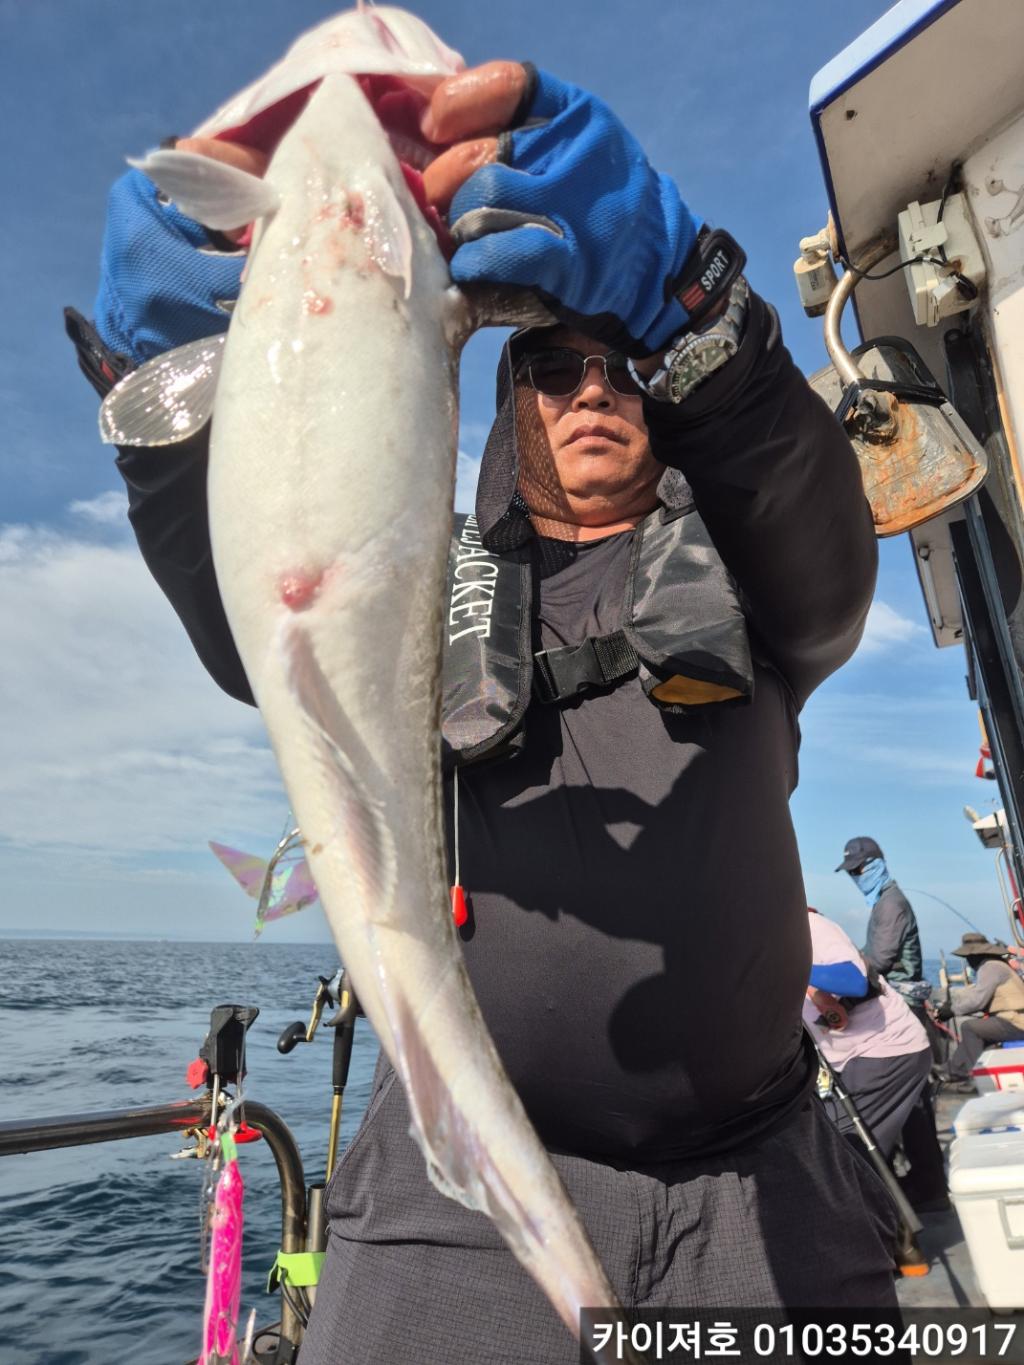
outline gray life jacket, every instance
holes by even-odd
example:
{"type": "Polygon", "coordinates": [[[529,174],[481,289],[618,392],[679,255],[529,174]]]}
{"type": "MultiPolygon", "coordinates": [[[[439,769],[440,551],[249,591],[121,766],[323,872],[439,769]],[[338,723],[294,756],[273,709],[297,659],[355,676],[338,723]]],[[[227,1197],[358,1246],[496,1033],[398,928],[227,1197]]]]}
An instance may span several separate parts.
{"type": "Polygon", "coordinates": [[[446,596],[442,715],[443,756],[446,769],[516,750],[523,743],[523,721],[531,698],[548,705],[637,676],[653,705],[681,713],[713,703],[746,704],[753,695],[753,668],[746,624],[735,587],[691,501],[683,506],[660,506],[635,529],[621,628],[613,633],[556,649],[533,651],[532,562],[529,540],[498,553],[483,543],[475,515],[457,515],[450,553],[446,596]]]}

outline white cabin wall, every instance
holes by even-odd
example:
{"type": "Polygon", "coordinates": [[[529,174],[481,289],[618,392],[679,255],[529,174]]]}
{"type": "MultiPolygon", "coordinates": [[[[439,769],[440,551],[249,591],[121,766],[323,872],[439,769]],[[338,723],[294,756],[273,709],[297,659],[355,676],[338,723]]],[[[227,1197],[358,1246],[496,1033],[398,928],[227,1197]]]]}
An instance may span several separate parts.
{"type": "Polygon", "coordinates": [[[1019,498],[1024,502],[1021,460],[1024,450],[1024,110],[1007,126],[987,140],[964,161],[964,180],[975,221],[976,231],[988,261],[989,274],[982,303],[988,345],[995,364],[1003,418],[1019,498]]]}

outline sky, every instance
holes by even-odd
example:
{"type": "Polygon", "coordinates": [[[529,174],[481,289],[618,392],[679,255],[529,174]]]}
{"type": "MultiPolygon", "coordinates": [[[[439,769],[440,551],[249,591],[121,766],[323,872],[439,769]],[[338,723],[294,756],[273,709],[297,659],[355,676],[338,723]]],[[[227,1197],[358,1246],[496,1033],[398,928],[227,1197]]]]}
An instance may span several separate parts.
{"type": "MultiPolygon", "coordinates": [[[[79,373],[61,324],[64,304],[91,314],[107,189],[130,156],[194,126],[275,60],[299,32],[334,12],[331,0],[181,0],[125,6],[117,0],[0,0],[0,116],[7,131],[2,152],[0,328],[0,701],[0,931],[94,932],[227,940],[250,935],[253,908],[205,847],[210,837],[268,856],[283,829],[287,807],[258,715],[219,692],[195,658],[172,612],[146,574],[125,519],[126,503],[109,450],[96,437],[96,397],[79,373]]],[[[694,211],[731,231],[747,250],[751,284],[777,305],[792,354],[807,373],[825,363],[820,323],[803,317],[791,278],[799,239],[821,228],[828,208],[806,109],[812,74],[889,8],[878,0],[831,1],[809,12],[802,0],[630,0],[521,0],[510,6],[481,6],[477,0],[422,0],[416,11],[472,64],[497,57],[526,58],[603,96],[641,140],[655,166],[673,175],[694,211]]],[[[859,937],[868,913],[849,878],[832,873],[848,837],[869,833],[882,844],[895,877],[912,892],[927,956],[956,945],[965,927],[943,900],[988,933],[1007,933],[993,863],[962,816],[963,805],[992,810],[995,785],[974,779],[979,726],[964,686],[964,652],[933,648],[907,539],[882,541],[878,590],[864,642],[851,663],[820,689],[804,711],[800,787],[792,804],[810,902],[859,937]]],[[[466,348],[462,379],[460,502],[467,508],[490,417],[498,335],[482,333],[466,348]]],[[[327,927],[316,909],[268,928],[278,940],[325,940],[327,927]]]]}

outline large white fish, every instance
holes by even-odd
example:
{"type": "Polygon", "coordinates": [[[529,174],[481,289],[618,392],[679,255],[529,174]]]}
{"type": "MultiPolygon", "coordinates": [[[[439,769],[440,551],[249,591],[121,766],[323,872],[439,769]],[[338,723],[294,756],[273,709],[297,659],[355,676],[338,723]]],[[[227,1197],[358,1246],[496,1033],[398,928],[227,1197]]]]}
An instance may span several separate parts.
{"type": "Polygon", "coordinates": [[[183,348],[129,376],[106,400],[100,428],[110,441],[146,445],[183,439],[213,412],[208,503],[216,572],[233,634],[276,754],[325,912],[360,1001],[405,1087],[417,1139],[436,1185],[466,1206],[485,1211],[575,1334],[582,1306],[611,1307],[616,1299],[576,1214],[499,1061],[475,1000],[454,929],[443,854],[439,746],[442,610],[455,472],[458,352],[476,321],[450,280],[437,238],[411,192],[396,152],[414,169],[429,160],[410,114],[435,82],[463,65],[421,22],[400,10],[382,7],[340,15],[301,38],[281,63],[196,131],[209,137],[248,126],[248,138],[277,141],[265,179],[259,181],[203,157],[155,152],[141,165],[185,212],[217,229],[257,220],[242,291],[225,342],[183,348]]]}

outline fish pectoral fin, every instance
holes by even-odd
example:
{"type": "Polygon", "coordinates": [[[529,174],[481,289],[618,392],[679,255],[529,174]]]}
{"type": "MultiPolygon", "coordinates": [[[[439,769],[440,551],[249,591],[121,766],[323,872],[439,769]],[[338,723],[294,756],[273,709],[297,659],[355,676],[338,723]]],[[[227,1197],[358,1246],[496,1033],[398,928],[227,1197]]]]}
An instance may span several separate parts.
{"type": "Polygon", "coordinates": [[[104,443],[120,446],[151,447],[175,444],[186,440],[201,430],[211,418],[223,358],[225,334],[190,343],[150,360],[120,381],[104,399],[99,412],[99,431],[104,443]]]}
{"type": "Polygon", "coordinates": [[[412,236],[405,208],[388,179],[383,173],[364,176],[356,188],[362,194],[366,208],[364,238],[370,257],[384,273],[402,281],[404,298],[409,299],[412,283],[412,236]]]}
{"type": "Polygon", "coordinates": [[[278,194],[267,181],[241,169],[199,154],[168,149],[151,150],[143,159],[128,158],[128,164],[146,174],[181,211],[206,227],[218,230],[236,229],[276,211],[280,201],[278,194]]]}
{"type": "Polygon", "coordinates": [[[329,853],[331,844],[340,839],[346,850],[358,892],[365,903],[374,907],[374,919],[383,923],[393,902],[397,878],[397,857],[393,838],[386,820],[383,777],[320,667],[309,631],[295,619],[284,622],[280,638],[288,687],[303,716],[309,753],[326,789],[324,799],[326,809],[338,811],[338,826],[324,842],[324,853],[329,853]]]}
{"type": "Polygon", "coordinates": [[[268,864],[265,860],[256,855],[224,845],[216,841],[210,840],[208,846],[222,864],[230,873],[235,881],[251,898],[259,900],[268,864]]]}

